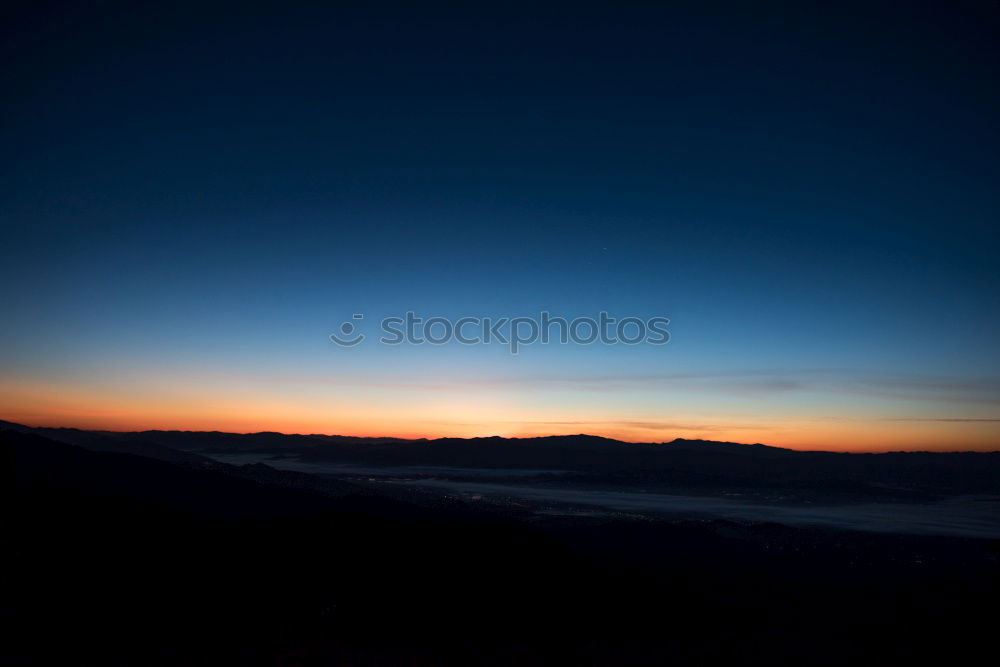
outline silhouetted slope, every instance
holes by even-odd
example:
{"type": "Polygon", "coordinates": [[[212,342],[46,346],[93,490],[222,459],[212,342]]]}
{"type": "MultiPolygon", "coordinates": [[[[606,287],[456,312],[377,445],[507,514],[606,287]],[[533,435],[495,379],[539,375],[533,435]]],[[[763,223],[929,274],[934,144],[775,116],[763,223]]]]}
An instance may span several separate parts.
{"type": "Polygon", "coordinates": [[[14,481],[19,487],[36,491],[50,487],[84,495],[127,499],[151,503],[173,510],[229,519],[295,514],[323,509],[331,501],[320,495],[308,495],[273,487],[262,487],[255,482],[209,471],[194,470],[138,455],[88,451],[80,447],[55,442],[34,434],[7,435],[3,439],[14,470],[14,481]]]}
{"type": "Polygon", "coordinates": [[[174,463],[185,463],[195,465],[209,464],[213,463],[212,459],[191,452],[169,447],[137,438],[120,438],[111,433],[96,431],[89,431],[71,428],[35,428],[0,420],[0,430],[6,429],[26,433],[33,433],[56,441],[70,444],[94,451],[112,452],[137,455],[174,463]]]}

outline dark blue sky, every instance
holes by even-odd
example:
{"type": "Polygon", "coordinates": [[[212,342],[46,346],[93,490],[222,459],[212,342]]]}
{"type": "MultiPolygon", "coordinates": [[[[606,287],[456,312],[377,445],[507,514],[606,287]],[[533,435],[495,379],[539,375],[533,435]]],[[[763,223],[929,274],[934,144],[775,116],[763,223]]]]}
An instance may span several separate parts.
{"type": "MultiPolygon", "coordinates": [[[[451,9],[358,5],[148,7],[97,2],[91,6],[30,4],[7,16],[4,40],[3,172],[0,187],[4,313],[1,399],[10,415],[53,422],[97,423],[92,402],[108,405],[107,425],[179,426],[211,422],[162,388],[229,397],[219,414],[260,403],[287,429],[439,433],[543,431],[565,421],[656,440],[621,424],[677,425],[679,435],[794,421],[1000,419],[1000,288],[997,266],[997,21],[988,3],[787,3],[615,4],[451,9]],[[672,343],[661,348],[534,348],[514,359],[489,348],[332,349],[326,335],[356,311],[372,320],[412,310],[428,315],[531,316],[544,308],[563,315],[670,316],[672,343]],[[449,415],[429,425],[394,415],[416,400],[404,388],[433,378],[451,386],[422,410],[449,415]],[[328,404],[361,406],[371,427],[348,423],[328,404]],[[453,400],[478,382],[490,384],[471,408],[453,400]],[[471,430],[456,429],[452,412],[466,414],[471,430]],[[148,403],[121,403],[138,392],[148,403]]],[[[961,442],[996,440],[996,423],[981,420],[961,442]]],[[[773,436],[801,446],[823,429],[773,436]]],[[[220,415],[220,426],[258,426],[220,415]]]]}

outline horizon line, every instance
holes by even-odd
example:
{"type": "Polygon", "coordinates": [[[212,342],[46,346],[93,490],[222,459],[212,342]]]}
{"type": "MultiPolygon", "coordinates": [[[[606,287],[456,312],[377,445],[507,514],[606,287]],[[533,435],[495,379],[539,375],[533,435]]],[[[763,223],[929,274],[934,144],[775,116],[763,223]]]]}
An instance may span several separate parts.
{"type": "Polygon", "coordinates": [[[697,438],[676,437],[671,440],[651,441],[630,441],[589,433],[532,435],[527,437],[494,435],[480,436],[471,436],[407,437],[383,435],[376,436],[366,435],[352,435],[340,433],[306,433],[269,430],[249,431],[197,430],[174,428],[158,428],[135,430],[125,430],[82,428],[74,426],[63,426],[31,425],[0,418],[0,431],[4,423],[31,429],[60,429],[99,433],[131,434],[161,432],[168,433],[212,433],[244,436],[249,435],[272,434],[283,436],[352,438],[372,440],[395,440],[411,442],[418,441],[499,439],[504,440],[530,440],[552,438],[588,437],[635,445],[668,445],[679,441],[688,442],[703,442],[735,445],[747,447],[765,447],[784,451],[808,453],[855,454],[926,453],[935,454],[980,453],[1000,453],[1000,448],[985,450],[958,450],[898,449],[838,451],[826,449],[802,449],[759,443],[748,443],[697,438]]]}

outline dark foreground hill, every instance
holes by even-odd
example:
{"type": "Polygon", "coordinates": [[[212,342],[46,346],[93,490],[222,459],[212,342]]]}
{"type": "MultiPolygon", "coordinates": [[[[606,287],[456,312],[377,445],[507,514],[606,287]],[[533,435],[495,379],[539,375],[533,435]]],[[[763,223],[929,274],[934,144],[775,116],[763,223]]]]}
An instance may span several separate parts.
{"type": "Polygon", "coordinates": [[[927,658],[960,662],[992,641],[992,604],[997,592],[996,544],[980,540],[871,535],[713,522],[670,523],[505,517],[461,507],[427,508],[340,488],[289,483],[282,475],[246,474],[196,460],[165,461],[163,450],[149,449],[157,458],[89,449],[29,433],[5,431],[0,434],[8,503],[4,620],[9,638],[2,655],[11,664],[456,664],[778,664],[904,663],[927,658]]]}

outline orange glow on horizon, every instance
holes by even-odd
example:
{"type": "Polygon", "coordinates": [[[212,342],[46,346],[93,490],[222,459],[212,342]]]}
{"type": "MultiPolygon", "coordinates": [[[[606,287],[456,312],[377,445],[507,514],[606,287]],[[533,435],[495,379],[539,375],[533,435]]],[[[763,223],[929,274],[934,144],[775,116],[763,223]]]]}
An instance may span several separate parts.
{"type": "Polygon", "coordinates": [[[338,394],[257,393],[254,389],[220,391],[213,387],[198,391],[183,387],[157,386],[154,391],[138,388],[80,387],[23,381],[16,383],[0,382],[0,418],[26,425],[120,431],[167,430],[330,434],[365,437],[433,438],[446,437],[530,437],[586,433],[631,442],[666,442],[677,438],[756,443],[801,450],[872,452],[908,450],[915,451],[1000,451],[1000,423],[993,420],[900,420],[869,418],[760,417],[737,420],[717,414],[647,414],[625,418],[611,410],[539,406],[518,398],[490,393],[455,395],[418,393],[402,396],[363,396],[357,392],[338,394]]]}
{"type": "Polygon", "coordinates": [[[67,411],[61,414],[5,413],[3,419],[33,427],[72,428],[113,431],[175,430],[180,431],[220,431],[236,433],[276,432],[287,434],[321,434],[360,437],[390,437],[406,439],[467,438],[498,436],[520,438],[584,434],[637,443],[668,442],[676,438],[762,444],[804,451],[831,451],[869,453],[892,451],[1000,451],[994,439],[979,438],[974,435],[949,433],[947,439],[928,437],[924,428],[916,427],[888,432],[871,432],[871,422],[856,423],[849,429],[812,424],[811,430],[792,424],[777,424],[770,428],[743,430],[737,428],[706,431],[657,431],[660,436],[651,436],[649,429],[608,428],[595,423],[593,428],[540,426],[527,421],[519,425],[507,423],[488,424],[430,422],[406,423],[394,418],[377,419],[370,422],[342,419],[335,424],[328,420],[315,419],[305,420],[256,417],[250,418],[226,415],[188,417],[142,416],[105,411],[87,413],[67,411]]]}

